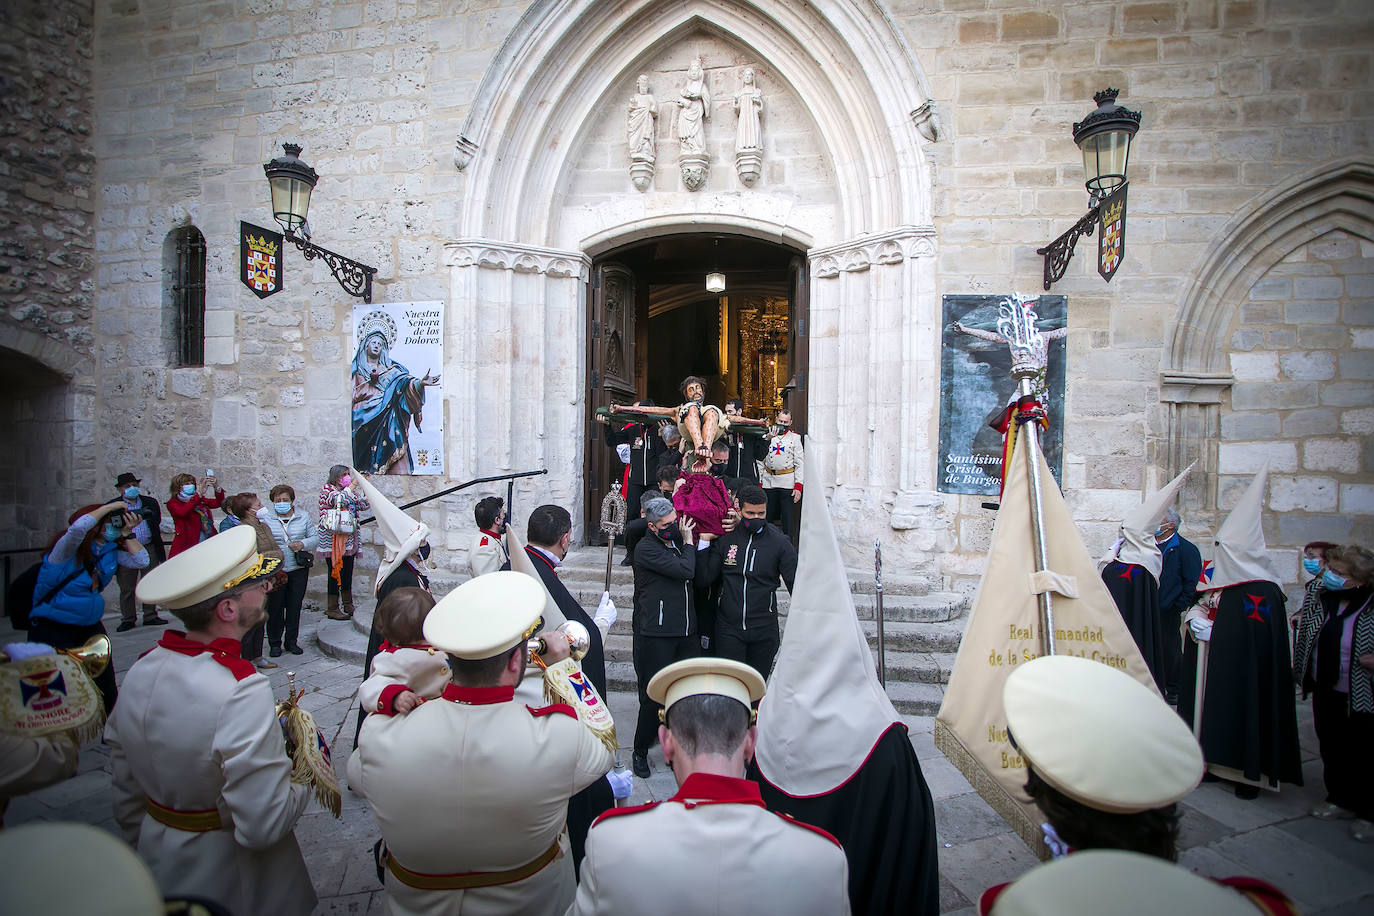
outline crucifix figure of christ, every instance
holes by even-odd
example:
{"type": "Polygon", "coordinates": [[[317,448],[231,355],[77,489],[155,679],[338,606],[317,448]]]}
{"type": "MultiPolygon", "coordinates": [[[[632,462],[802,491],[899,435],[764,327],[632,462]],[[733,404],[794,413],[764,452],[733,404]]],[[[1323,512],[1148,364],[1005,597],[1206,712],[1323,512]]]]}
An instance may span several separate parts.
{"type": "Polygon", "coordinates": [[[610,405],[613,413],[623,412],[665,416],[675,421],[682,436],[681,450],[684,454],[690,451],[694,455],[693,470],[709,470],[711,447],[717,440],[723,438],[725,429],[730,425],[767,426],[767,421],[736,417],[726,420],[724,413],[718,407],[704,403],[704,380],[695,376],[688,376],[679,387],[685,401],[676,407],[628,407],[617,404],[610,405]]]}

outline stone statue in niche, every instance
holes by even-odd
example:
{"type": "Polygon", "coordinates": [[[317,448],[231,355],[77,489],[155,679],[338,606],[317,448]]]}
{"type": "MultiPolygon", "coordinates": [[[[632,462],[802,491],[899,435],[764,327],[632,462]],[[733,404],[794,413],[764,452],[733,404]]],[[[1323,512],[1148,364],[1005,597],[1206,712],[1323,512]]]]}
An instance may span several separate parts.
{"type": "Polygon", "coordinates": [[[652,184],[656,154],[656,130],[658,113],[656,100],[649,90],[647,74],[642,74],[637,78],[636,93],[629,102],[627,130],[630,159],[630,172],[633,184],[637,190],[644,191],[652,184]]]}
{"type": "Polygon", "coordinates": [[[695,58],[689,66],[687,79],[680,91],[678,119],[679,158],[683,182],[689,190],[698,190],[705,184],[709,160],[705,145],[704,124],[709,117],[709,89],[700,58],[695,58]]]}
{"type": "Polygon", "coordinates": [[[743,86],[735,96],[734,107],[738,117],[735,155],[737,175],[742,183],[751,185],[761,176],[762,150],[760,118],[763,105],[762,94],[755,81],[755,71],[751,68],[746,68],[743,74],[743,86]]]}

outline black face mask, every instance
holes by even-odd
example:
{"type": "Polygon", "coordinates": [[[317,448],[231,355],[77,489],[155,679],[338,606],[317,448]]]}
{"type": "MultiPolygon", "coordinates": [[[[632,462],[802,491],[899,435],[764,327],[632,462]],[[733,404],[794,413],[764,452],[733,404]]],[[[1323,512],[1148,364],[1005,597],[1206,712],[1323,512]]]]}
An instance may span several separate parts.
{"type": "Polygon", "coordinates": [[[662,529],[656,529],[659,536],[665,540],[674,540],[678,538],[680,533],[680,529],[677,523],[673,523],[662,529]]]}
{"type": "Polygon", "coordinates": [[[427,561],[431,553],[431,546],[427,543],[420,545],[416,552],[418,557],[422,561],[427,561]]]}
{"type": "Polygon", "coordinates": [[[768,521],[764,518],[750,518],[741,520],[741,525],[747,533],[755,535],[760,534],[764,529],[768,521]]]}
{"type": "Polygon", "coordinates": [[[724,463],[712,463],[710,470],[710,473],[715,476],[720,477],[725,476],[726,467],[724,463]]]}

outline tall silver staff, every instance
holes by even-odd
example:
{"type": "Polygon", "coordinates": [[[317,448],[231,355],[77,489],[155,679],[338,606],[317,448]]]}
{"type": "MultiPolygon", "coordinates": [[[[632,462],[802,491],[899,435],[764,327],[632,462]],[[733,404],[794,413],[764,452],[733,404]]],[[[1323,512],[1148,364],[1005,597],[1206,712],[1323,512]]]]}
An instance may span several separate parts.
{"type": "MultiPolygon", "coordinates": [[[[1003,342],[1008,346],[1012,360],[1012,375],[1018,386],[1015,415],[1006,435],[1015,435],[1027,462],[1035,569],[1039,572],[1048,568],[1047,548],[1044,531],[1040,463],[1039,421],[1045,416],[1043,400],[1047,392],[1046,375],[1049,341],[1067,335],[1067,327],[1041,333],[1036,324],[1038,316],[1034,310],[1039,298],[1015,295],[1001,301],[996,333],[970,328],[957,321],[955,327],[962,332],[983,339],[1003,342]]],[[[1037,595],[1041,635],[1040,640],[1043,655],[1055,654],[1052,595],[1047,589],[1037,595]]]]}
{"type": "Polygon", "coordinates": [[[885,688],[885,675],[886,671],[885,656],[884,612],[883,599],[882,568],[881,543],[879,540],[875,540],[874,548],[875,552],[875,610],[878,656],[878,677],[881,685],[885,688]]]}
{"type": "Polygon", "coordinates": [[[626,500],[621,496],[620,482],[614,482],[611,489],[603,499],[601,510],[600,530],[607,535],[607,552],[605,582],[605,589],[608,593],[611,587],[612,565],[615,538],[624,531],[627,514],[626,500]]]}

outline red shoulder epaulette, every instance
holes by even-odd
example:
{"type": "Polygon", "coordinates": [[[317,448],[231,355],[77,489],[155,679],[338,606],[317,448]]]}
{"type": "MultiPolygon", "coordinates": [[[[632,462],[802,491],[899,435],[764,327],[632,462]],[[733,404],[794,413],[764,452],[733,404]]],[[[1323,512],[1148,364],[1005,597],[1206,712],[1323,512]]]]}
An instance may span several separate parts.
{"type": "Polygon", "coordinates": [[[593,821],[591,826],[594,827],[603,820],[616,816],[643,812],[657,807],[661,802],[655,801],[639,805],[619,807],[615,807],[608,809],[603,812],[593,821]]]}
{"type": "Polygon", "coordinates": [[[487,546],[489,542],[488,536],[483,536],[480,542],[479,546],[487,546]]]}
{"type": "Polygon", "coordinates": [[[562,703],[556,703],[550,705],[538,708],[526,705],[527,709],[533,717],[542,717],[557,714],[563,714],[571,717],[577,720],[577,713],[570,705],[562,703]]]}
{"type": "Polygon", "coordinates": [[[842,847],[839,840],[827,831],[814,825],[804,822],[784,813],[778,812],[774,812],[775,814],[794,825],[811,831],[825,838],[837,846],[842,847]]]}

